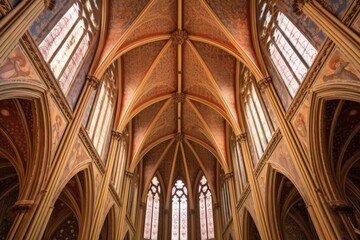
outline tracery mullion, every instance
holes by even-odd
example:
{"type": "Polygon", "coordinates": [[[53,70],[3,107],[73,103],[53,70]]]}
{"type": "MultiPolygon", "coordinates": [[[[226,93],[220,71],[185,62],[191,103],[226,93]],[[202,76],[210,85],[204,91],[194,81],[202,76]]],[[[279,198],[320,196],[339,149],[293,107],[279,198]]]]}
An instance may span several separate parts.
{"type": "MultiPolygon", "coordinates": [[[[301,82],[300,81],[297,77],[295,73],[292,69],[292,68],[286,59],[283,53],[278,46],[278,45],[274,39],[274,35],[273,34],[270,38],[270,41],[277,50],[283,60],[283,61],[286,65],[288,69],[291,73],[294,79],[300,87],[301,82]]],[[[283,80],[283,82],[285,83],[286,87],[287,85],[282,77],[280,76],[283,80]]],[[[275,63],[275,67],[277,68],[276,65],[275,63]]]]}
{"type": "Polygon", "coordinates": [[[259,134],[261,139],[265,139],[261,141],[263,144],[263,152],[266,149],[268,141],[266,136],[264,126],[263,126],[259,112],[259,110],[258,110],[253,97],[253,94],[257,94],[253,92],[251,88],[249,98],[251,99],[251,103],[250,103],[253,110],[252,112],[254,112],[253,115],[256,115],[256,120],[257,118],[258,124],[259,126],[255,125],[258,127],[260,126],[260,128],[258,132],[260,133],[260,130],[262,134],[259,134]]]}
{"type": "Polygon", "coordinates": [[[249,125],[252,135],[251,133],[258,157],[260,160],[261,154],[262,154],[264,150],[262,145],[261,138],[258,131],[253,115],[253,112],[250,110],[249,103],[250,105],[249,100],[248,98],[248,103],[246,103],[246,106],[245,106],[248,118],[248,122],[250,126],[249,125]]]}
{"type": "Polygon", "coordinates": [[[109,102],[108,91],[108,86],[105,86],[105,93],[104,100],[100,109],[98,118],[95,126],[94,133],[92,137],[93,143],[95,147],[96,148],[97,148],[99,137],[99,132],[103,125],[103,120],[105,113],[105,112],[109,105],[108,102],[109,102]]]}
{"type": "Polygon", "coordinates": [[[113,111],[113,97],[111,93],[108,93],[111,95],[109,101],[106,111],[104,115],[104,119],[101,125],[102,125],[101,128],[102,128],[99,135],[99,139],[97,145],[98,145],[97,148],[98,152],[102,152],[100,153],[99,154],[101,157],[105,150],[105,146],[104,148],[106,142],[105,140],[107,139],[109,132],[110,119],[112,119],[113,111]],[[101,147],[100,144],[100,143],[102,140],[101,147]],[[105,133],[104,137],[102,134],[104,134],[105,133]],[[99,147],[99,145],[100,147],[100,149],[98,149],[99,147]]]}
{"type": "Polygon", "coordinates": [[[95,112],[97,112],[98,108],[98,102],[102,95],[103,85],[105,82],[103,81],[100,85],[100,90],[98,90],[97,89],[95,98],[93,102],[93,107],[92,105],[91,110],[89,118],[86,125],[86,129],[88,130],[90,137],[91,139],[92,137],[92,133],[90,131],[91,127],[94,122],[93,123],[94,118],[96,118],[95,112]]]}
{"type": "Polygon", "coordinates": [[[238,164],[240,169],[239,170],[241,181],[242,192],[245,188],[245,184],[247,183],[245,168],[243,161],[242,152],[241,154],[241,149],[238,143],[236,141],[235,145],[235,149],[237,157],[238,164]]]}

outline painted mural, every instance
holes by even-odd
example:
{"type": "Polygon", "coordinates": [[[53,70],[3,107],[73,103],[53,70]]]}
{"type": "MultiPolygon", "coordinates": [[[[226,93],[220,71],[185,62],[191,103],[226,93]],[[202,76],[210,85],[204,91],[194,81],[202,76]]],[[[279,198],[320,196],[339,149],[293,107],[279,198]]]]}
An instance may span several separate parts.
{"type": "Polygon", "coordinates": [[[359,14],[352,25],[351,24],[351,28],[357,33],[360,34],[360,14],[359,14]]]}
{"type": "Polygon", "coordinates": [[[36,44],[39,45],[41,42],[47,35],[55,25],[65,13],[73,3],[75,1],[73,0],[56,0],[55,7],[52,11],[47,9],[44,10],[34,22],[32,26],[29,29],[29,31],[36,44]]]}
{"type": "Polygon", "coordinates": [[[0,81],[5,80],[39,80],[39,78],[35,72],[34,68],[32,66],[30,61],[26,56],[22,49],[21,50],[20,46],[16,46],[9,54],[5,60],[1,63],[0,64],[0,81]]]}
{"type": "Polygon", "coordinates": [[[299,138],[304,148],[305,150],[306,148],[306,153],[309,157],[308,135],[309,128],[308,130],[309,122],[309,117],[310,101],[310,97],[311,96],[307,95],[303,102],[302,106],[299,109],[292,121],[293,126],[298,135],[297,135],[299,138]]]}
{"type": "Polygon", "coordinates": [[[342,19],[353,2],[355,0],[322,0],[321,3],[327,10],[340,19],[342,19]]]}
{"type": "Polygon", "coordinates": [[[328,61],[323,70],[319,76],[316,84],[322,84],[336,82],[343,82],[354,81],[360,84],[360,75],[359,68],[355,67],[353,63],[337,48],[333,53],[328,59],[328,61]]]}
{"type": "Polygon", "coordinates": [[[53,158],[60,141],[63,135],[65,129],[67,125],[67,122],[64,117],[60,110],[54,101],[50,96],[49,99],[49,108],[51,115],[51,134],[52,138],[51,153],[51,159],[53,158]]]}
{"type": "Polygon", "coordinates": [[[63,179],[66,179],[73,170],[75,169],[78,164],[85,160],[90,159],[90,157],[87,152],[87,151],[83,145],[82,141],[78,138],[77,138],[70,151],[65,168],[63,174],[63,179]]]}

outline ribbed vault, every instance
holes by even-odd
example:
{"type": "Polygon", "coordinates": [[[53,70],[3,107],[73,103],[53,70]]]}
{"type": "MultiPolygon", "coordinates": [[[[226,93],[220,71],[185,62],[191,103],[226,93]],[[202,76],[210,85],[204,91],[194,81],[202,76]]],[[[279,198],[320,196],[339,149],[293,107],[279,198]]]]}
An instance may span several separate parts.
{"type": "Polygon", "coordinates": [[[257,79],[262,78],[252,41],[250,26],[250,1],[174,0],[144,0],[140,1],[124,0],[121,1],[110,1],[108,8],[107,38],[104,42],[103,51],[95,75],[100,78],[109,65],[115,61],[120,68],[119,83],[121,90],[116,116],[115,127],[118,131],[122,131],[130,124],[131,143],[130,160],[130,171],[134,170],[139,163],[143,160],[144,172],[144,183],[146,187],[156,172],[160,174],[169,193],[173,181],[180,176],[192,190],[199,172],[204,172],[211,187],[216,189],[216,171],[220,166],[225,172],[229,171],[226,135],[229,126],[236,135],[241,133],[242,127],[238,96],[239,67],[240,63],[248,67],[257,79]]]}

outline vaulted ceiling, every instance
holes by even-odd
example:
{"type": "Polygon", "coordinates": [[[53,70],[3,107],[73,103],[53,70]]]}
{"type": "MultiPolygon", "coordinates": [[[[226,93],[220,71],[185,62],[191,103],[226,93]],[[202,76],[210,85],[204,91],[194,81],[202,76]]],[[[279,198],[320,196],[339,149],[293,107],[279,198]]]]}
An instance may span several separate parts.
{"type": "Polygon", "coordinates": [[[228,133],[241,134],[242,125],[239,107],[239,67],[241,63],[249,68],[257,79],[261,79],[262,75],[253,41],[255,26],[251,21],[256,9],[256,1],[237,0],[110,0],[107,7],[107,31],[102,33],[103,39],[100,43],[103,48],[95,75],[100,78],[109,65],[114,62],[119,66],[120,80],[118,85],[121,90],[116,112],[115,126],[120,132],[131,123],[131,170],[143,159],[144,166],[144,182],[146,187],[157,170],[163,179],[165,188],[171,189],[171,183],[180,175],[190,187],[200,170],[205,174],[214,189],[216,181],[215,176],[220,166],[227,172],[229,156],[226,149],[228,133]]]}

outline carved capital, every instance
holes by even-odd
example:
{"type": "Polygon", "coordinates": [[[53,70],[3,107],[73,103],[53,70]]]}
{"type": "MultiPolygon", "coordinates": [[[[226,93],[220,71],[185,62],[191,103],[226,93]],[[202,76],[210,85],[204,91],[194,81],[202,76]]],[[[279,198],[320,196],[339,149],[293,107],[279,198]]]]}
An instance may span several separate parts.
{"type": "Polygon", "coordinates": [[[240,133],[237,137],[236,135],[236,141],[241,142],[248,140],[247,139],[247,133],[246,132],[241,134],[240,133]]]}
{"type": "Polygon", "coordinates": [[[26,212],[31,209],[31,208],[34,204],[34,201],[32,200],[20,200],[16,202],[12,208],[13,211],[16,212],[26,212]]]}
{"type": "Polygon", "coordinates": [[[112,137],[118,141],[119,141],[123,138],[123,134],[119,132],[116,131],[112,131],[111,133],[112,137]]]}
{"type": "Polygon", "coordinates": [[[174,93],[172,97],[173,97],[173,98],[176,103],[180,103],[181,101],[181,103],[185,102],[185,95],[186,94],[177,92],[175,93],[174,93]]]}
{"type": "Polygon", "coordinates": [[[184,138],[184,134],[182,133],[177,133],[174,137],[177,142],[183,142],[184,138]]]}
{"type": "Polygon", "coordinates": [[[353,214],[354,212],[354,210],[352,206],[351,206],[346,202],[342,200],[337,200],[329,202],[330,207],[334,210],[334,212],[338,213],[339,214],[353,214]]]}
{"type": "Polygon", "coordinates": [[[56,5],[56,1],[54,0],[44,0],[44,4],[46,9],[51,10],[53,10],[54,9],[56,5]]]}
{"type": "Polygon", "coordinates": [[[125,171],[125,177],[129,178],[130,180],[134,178],[134,173],[127,171],[125,171]]]}
{"type": "Polygon", "coordinates": [[[99,87],[100,82],[96,77],[91,75],[87,75],[86,78],[86,79],[89,83],[91,87],[92,86],[95,90],[99,87]]]}
{"type": "Polygon", "coordinates": [[[309,3],[313,1],[311,0],[294,0],[293,3],[293,9],[295,14],[299,15],[303,13],[303,9],[306,3],[309,3]]]}
{"type": "Polygon", "coordinates": [[[230,172],[225,174],[225,179],[228,180],[232,179],[234,176],[233,172],[230,172]]]}
{"type": "Polygon", "coordinates": [[[146,207],[146,203],[145,202],[141,202],[140,204],[140,208],[145,208],[146,207]]]}
{"type": "Polygon", "coordinates": [[[172,41],[176,44],[181,45],[188,39],[188,35],[186,31],[182,30],[178,30],[174,31],[171,35],[171,37],[172,41]]]}
{"type": "Polygon", "coordinates": [[[267,77],[263,79],[258,82],[258,85],[261,91],[263,91],[270,86],[270,85],[272,81],[271,77],[267,77]]]}

